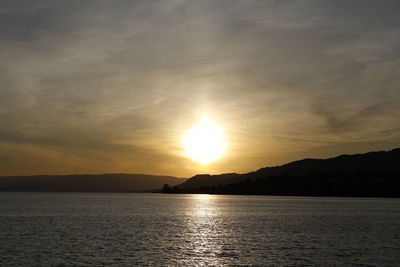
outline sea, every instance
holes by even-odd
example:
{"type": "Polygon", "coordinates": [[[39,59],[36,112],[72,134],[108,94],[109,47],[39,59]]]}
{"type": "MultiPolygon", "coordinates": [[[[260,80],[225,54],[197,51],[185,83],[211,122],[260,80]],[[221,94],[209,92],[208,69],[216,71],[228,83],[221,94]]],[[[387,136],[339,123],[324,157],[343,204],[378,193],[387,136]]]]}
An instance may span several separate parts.
{"type": "Polygon", "coordinates": [[[84,193],[9,192],[0,192],[0,266],[400,266],[400,199],[260,196],[205,195],[199,194],[84,193]]]}

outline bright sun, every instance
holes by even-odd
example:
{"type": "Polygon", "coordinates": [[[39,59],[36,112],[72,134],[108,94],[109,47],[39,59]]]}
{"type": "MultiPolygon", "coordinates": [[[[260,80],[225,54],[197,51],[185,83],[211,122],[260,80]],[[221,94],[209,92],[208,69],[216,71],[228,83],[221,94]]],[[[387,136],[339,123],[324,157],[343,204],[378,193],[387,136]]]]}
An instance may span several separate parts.
{"type": "Polygon", "coordinates": [[[212,121],[205,117],[197,123],[194,127],[186,131],[183,137],[183,146],[185,150],[184,152],[186,156],[187,156],[193,160],[202,164],[206,164],[214,161],[218,159],[224,155],[226,144],[220,127],[212,121]]]}

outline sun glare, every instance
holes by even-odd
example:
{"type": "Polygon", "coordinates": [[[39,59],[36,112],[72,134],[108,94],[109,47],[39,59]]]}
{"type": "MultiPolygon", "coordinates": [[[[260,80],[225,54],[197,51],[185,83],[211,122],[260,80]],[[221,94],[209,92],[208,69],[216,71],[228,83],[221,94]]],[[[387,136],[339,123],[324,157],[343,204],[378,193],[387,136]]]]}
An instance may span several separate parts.
{"type": "Polygon", "coordinates": [[[183,146],[185,150],[184,152],[186,156],[197,162],[202,164],[206,164],[214,161],[222,157],[225,153],[226,143],[223,136],[222,132],[220,128],[217,124],[205,117],[197,123],[194,127],[186,131],[183,137],[183,146]]]}

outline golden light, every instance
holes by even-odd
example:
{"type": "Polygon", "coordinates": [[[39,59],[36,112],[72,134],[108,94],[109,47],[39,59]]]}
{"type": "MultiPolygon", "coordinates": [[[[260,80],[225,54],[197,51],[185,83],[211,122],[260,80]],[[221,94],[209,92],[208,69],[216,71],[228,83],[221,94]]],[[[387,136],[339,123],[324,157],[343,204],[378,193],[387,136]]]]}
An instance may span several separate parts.
{"type": "Polygon", "coordinates": [[[183,146],[185,150],[184,152],[186,156],[187,156],[193,160],[202,164],[206,164],[214,161],[220,158],[224,155],[226,147],[226,143],[224,139],[222,131],[217,124],[206,117],[205,117],[197,123],[194,127],[186,131],[183,137],[183,146]]]}

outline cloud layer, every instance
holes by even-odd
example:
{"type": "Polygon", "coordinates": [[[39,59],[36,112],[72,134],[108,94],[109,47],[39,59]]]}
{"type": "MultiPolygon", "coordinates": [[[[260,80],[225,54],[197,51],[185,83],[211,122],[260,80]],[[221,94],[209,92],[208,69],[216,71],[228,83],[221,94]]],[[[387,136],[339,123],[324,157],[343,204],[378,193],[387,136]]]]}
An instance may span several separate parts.
{"type": "Polygon", "coordinates": [[[119,172],[163,174],[189,176],[199,172],[243,172],[304,157],[321,157],[398,147],[400,139],[400,33],[399,2],[395,0],[305,1],[208,0],[134,1],[9,1],[0,2],[0,175],[48,173],[86,173],[119,172]],[[207,167],[198,166],[183,157],[180,145],[181,134],[206,112],[223,125],[230,143],[228,157],[207,167]]]}

